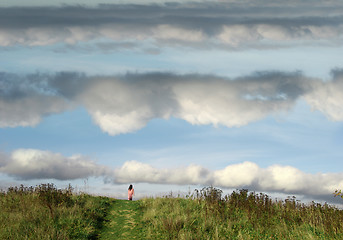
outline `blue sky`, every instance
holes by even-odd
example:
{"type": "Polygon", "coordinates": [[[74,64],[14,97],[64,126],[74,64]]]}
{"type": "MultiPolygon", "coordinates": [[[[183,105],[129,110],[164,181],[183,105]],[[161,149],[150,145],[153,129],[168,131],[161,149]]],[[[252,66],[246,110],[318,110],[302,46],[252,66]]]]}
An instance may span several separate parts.
{"type": "Polygon", "coordinates": [[[61,188],[71,183],[82,191],[124,198],[127,186],[134,183],[138,197],[188,190],[213,185],[229,192],[233,189],[245,188],[278,196],[296,195],[303,200],[335,201],[331,193],[343,187],[342,163],[343,103],[343,68],[341,58],[343,51],[343,4],[338,1],[318,1],[310,2],[293,0],[277,3],[273,1],[208,1],[166,3],[149,1],[116,1],[80,2],[76,0],[65,5],[63,1],[31,1],[30,5],[23,1],[0,2],[0,169],[1,189],[20,184],[33,185],[51,181],[61,188]]]}

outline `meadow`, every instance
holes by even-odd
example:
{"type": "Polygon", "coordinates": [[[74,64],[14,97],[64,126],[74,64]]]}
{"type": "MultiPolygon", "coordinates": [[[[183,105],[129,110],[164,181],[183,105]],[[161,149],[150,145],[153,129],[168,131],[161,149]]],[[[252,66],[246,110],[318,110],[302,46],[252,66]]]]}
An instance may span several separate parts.
{"type": "Polygon", "coordinates": [[[267,194],[250,192],[244,189],[235,191],[228,195],[222,196],[222,190],[212,187],[208,187],[198,190],[184,197],[178,197],[171,195],[158,198],[147,198],[135,201],[120,200],[81,193],[74,193],[72,187],[64,189],[57,189],[53,184],[44,184],[34,187],[22,187],[11,188],[0,193],[0,223],[1,227],[0,239],[343,239],[343,211],[333,206],[318,203],[304,204],[292,197],[281,201],[273,200],[267,194]]]}
{"type": "Polygon", "coordinates": [[[271,239],[343,239],[343,211],[331,206],[327,204],[322,205],[317,203],[304,204],[296,200],[294,197],[281,201],[272,200],[268,195],[262,193],[258,194],[243,189],[232,193],[223,197],[220,189],[208,187],[199,191],[197,190],[191,195],[186,198],[179,198],[169,197],[154,199],[143,199],[142,201],[145,211],[143,218],[147,227],[147,236],[152,239],[271,239]]]}
{"type": "Polygon", "coordinates": [[[5,192],[1,192],[0,197],[0,224],[1,228],[0,235],[0,239],[30,239],[43,240],[52,239],[56,240],[75,239],[97,239],[98,232],[102,227],[107,210],[110,204],[110,199],[103,197],[96,197],[85,194],[74,194],[71,186],[62,190],[57,188],[52,184],[43,184],[36,187],[18,187],[10,188],[5,192]]]}

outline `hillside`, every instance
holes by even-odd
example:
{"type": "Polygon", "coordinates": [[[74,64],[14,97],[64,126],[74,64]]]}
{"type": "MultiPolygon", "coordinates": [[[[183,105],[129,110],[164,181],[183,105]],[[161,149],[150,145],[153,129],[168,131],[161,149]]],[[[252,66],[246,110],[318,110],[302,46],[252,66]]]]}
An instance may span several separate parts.
{"type": "Polygon", "coordinates": [[[199,191],[195,190],[193,194],[184,198],[179,198],[171,196],[160,198],[148,198],[136,201],[120,200],[73,193],[71,187],[61,190],[50,184],[34,187],[11,188],[0,194],[0,224],[2,228],[0,232],[0,239],[343,239],[343,211],[332,206],[314,203],[307,205],[301,203],[294,198],[287,199],[283,201],[275,201],[265,194],[258,194],[244,190],[236,191],[229,195],[223,196],[220,189],[209,187],[199,191]]]}

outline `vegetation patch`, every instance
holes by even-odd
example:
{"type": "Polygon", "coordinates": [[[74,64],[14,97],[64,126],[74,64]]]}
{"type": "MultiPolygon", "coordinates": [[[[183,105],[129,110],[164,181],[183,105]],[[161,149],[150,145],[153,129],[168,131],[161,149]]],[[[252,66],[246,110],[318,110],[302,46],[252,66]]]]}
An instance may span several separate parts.
{"type": "Polygon", "coordinates": [[[0,239],[55,239],[96,239],[102,227],[103,222],[107,214],[109,206],[110,199],[105,197],[96,197],[85,194],[73,194],[71,186],[64,190],[58,189],[52,184],[43,184],[34,188],[21,186],[22,187],[9,188],[7,192],[2,192],[0,196],[0,222],[1,228],[0,235],[0,239]]]}
{"type": "Polygon", "coordinates": [[[65,189],[57,189],[53,184],[43,184],[36,187],[20,187],[10,188],[5,192],[0,192],[0,239],[118,239],[281,239],[343,239],[343,211],[327,204],[322,205],[317,203],[307,204],[302,204],[293,197],[280,201],[273,200],[267,195],[242,190],[236,191],[229,195],[223,196],[220,189],[209,187],[194,191],[194,193],[184,198],[169,196],[158,198],[148,198],[137,201],[120,200],[104,197],[97,197],[84,194],[75,194],[70,186],[65,189]]]}
{"type": "Polygon", "coordinates": [[[274,201],[268,196],[264,194],[249,193],[247,190],[236,191],[229,195],[222,197],[222,191],[212,187],[207,187],[199,191],[197,190],[190,196],[186,198],[175,198],[171,196],[153,199],[149,198],[142,201],[145,210],[143,220],[147,228],[147,236],[151,239],[343,239],[343,211],[325,204],[323,205],[315,203],[307,205],[301,203],[294,198],[290,198],[283,201],[274,201]]]}
{"type": "Polygon", "coordinates": [[[113,199],[111,203],[111,207],[110,214],[106,218],[106,223],[100,236],[100,239],[146,239],[145,231],[145,227],[142,221],[143,210],[141,206],[142,202],[140,201],[117,200],[113,199]]]}

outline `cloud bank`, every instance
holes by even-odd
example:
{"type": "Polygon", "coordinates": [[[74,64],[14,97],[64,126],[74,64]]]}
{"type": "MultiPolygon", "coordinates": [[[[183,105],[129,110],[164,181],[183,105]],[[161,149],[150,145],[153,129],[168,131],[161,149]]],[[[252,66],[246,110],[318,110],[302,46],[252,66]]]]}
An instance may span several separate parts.
{"type": "Polygon", "coordinates": [[[298,194],[310,196],[326,196],[330,195],[337,189],[343,189],[343,173],[325,173],[309,174],[290,166],[273,165],[266,168],[260,168],[256,163],[250,162],[246,162],[229,165],[222,169],[216,170],[211,170],[201,166],[193,164],[188,166],[176,168],[162,169],[157,168],[145,163],[134,161],[127,161],[121,166],[114,169],[110,167],[98,164],[84,156],[77,155],[66,157],[58,153],[33,149],[20,149],[13,151],[10,155],[0,154],[0,172],[13,176],[14,178],[27,180],[32,179],[48,179],[69,180],[86,178],[91,177],[103,177],[106,182],[111,182],[116,184],[141,183],[164,184],[216,186],[222,188],[247,188],[254,191],[275,192],[290,194],[298,194]]]}
{"type": "Polygon", "coordinates": [[[18,149],[9,156],[3,155],[5,154],[0,155],[0,171],[16,178],[24,180],[33,179],[49,179],[68,180],[84,178],[92,176],[104,176],[108,171],[105,167],[97,164],[84,156],[78,155],[74,155],[70,157],[66,157],[58,153],[33,149],[18,149]]]}
{"type": "Polygon", "coordinates": [[[157,118],[167,119],[171,117],[182,119],[194,125],[206,125],[234,127],[239,127],[264,118],[267,116],[289,111],[299,99],[304,99],[314,110],[318,110],[334,121],[343,121],[343,77],[342,70],[337,69],[332,71],[332,81],[324,81],[303,76],[301,73],[261,72],[246,76],[233,79],[211,75],[200,75],[196,74],[180,75],[169,73],[162,73],[130,74],[114,76],[88,76],[78,73],[35,74],[23,76],[5,73],[0,73],[0,127],[34,126],[46,115],[55,114],[79,106],[84,107],[92,117],[95,123],[105,132],[111,135],[123,134],[141,129],[151,120],[157,118]]]}
{"type": "Polygon", "coordinates": [[[303,172],[293,167],[289,166],[273,165],[266,168],[261,168],[256,164],[252,162],[246,162],[229,165],[223,169],[213,171],[198,165],[191,165],[187,167],[171,169],[157,169],[148,164],[135,161],[129,161],[114,170],[114,182],[119,183],[128,183],[132,182],[139,183],[143,182],[150,183],[168,184],[191,185],[203,185],[207,186],[211,185],[223,188],[247,188],[250,190],[272,192],[277,192],[289,194],[298,194],[315,196],[322,195],[329,195],[333,193],[335,189],[343,189],[343,175],[340,173],[323,173],[311,174],[303,172]]]}
{"type": "MultiPolygon", "coordinates": [[[[136,42],[153,45],[157,47],[166,46],[183,46],[195,48],[224,48],[228,49],[289,47],[295,45],[312,43],[317,44],[331,45],[341,44],[343,32],[343,4],[339,1],[302,1],[298,0],[290,1],[252,1],[193,2],[183,3],[144,4],[104,4],[96,7],[74,6],[52,7],[24,7],[0,8],[0,46],[24,45],[29,46],[42,46],[63,43],[70,45],[74,45],[80,42],[109,41],[135,47],[136,42]]],[[[119,45],[108,44],[106,48],[119,45]]],[[[91,46],[103,48],[96,44],[91,46]]]]}

